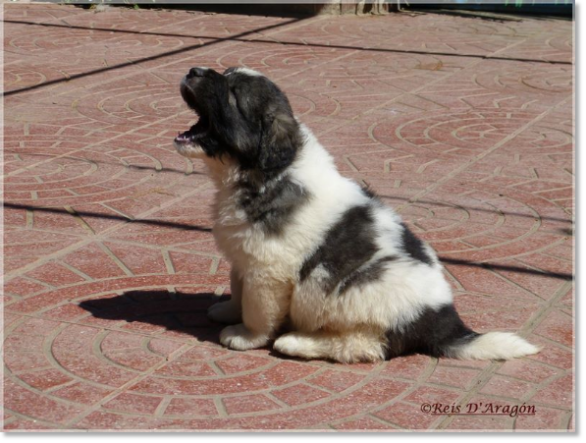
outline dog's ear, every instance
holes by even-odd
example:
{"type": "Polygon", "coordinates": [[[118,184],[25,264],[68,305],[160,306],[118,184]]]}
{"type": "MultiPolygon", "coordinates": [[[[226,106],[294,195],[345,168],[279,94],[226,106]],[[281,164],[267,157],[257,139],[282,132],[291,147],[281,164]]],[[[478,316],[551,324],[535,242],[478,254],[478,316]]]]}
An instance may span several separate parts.
{"type": "Polygon", "coordinates": [[[283,169],[292,163],[301,144],[301,135],[299,125],[293,116],[287,113],[272,113],[265,116],[262,122],[261,136],[259,145],[258,162],[260,168],[264,173],[277,172],[283,169]]]}

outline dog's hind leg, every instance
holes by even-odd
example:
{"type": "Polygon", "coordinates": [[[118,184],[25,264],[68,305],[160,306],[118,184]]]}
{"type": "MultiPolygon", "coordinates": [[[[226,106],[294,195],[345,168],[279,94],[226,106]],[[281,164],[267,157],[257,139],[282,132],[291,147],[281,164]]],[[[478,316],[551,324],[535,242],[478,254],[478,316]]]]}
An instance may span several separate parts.
{"type": "Polygon", "coordinates": [[[343,363],[366,362],[378,361],[385,359],[385,345],[379,334],[368,331],[351,331],[339,333],[335,332],[317,331],[308,333],[300,332],[292,332],[279,337],[274,344],[274,349],[283,354],[306,359],[329,359],[343,363]]]}

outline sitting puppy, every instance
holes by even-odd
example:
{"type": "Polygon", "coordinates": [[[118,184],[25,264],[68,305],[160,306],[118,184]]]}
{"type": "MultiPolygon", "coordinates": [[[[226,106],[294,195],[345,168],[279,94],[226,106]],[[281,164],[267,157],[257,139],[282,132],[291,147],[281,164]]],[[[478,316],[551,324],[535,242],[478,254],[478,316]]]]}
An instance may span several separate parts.
{"type": "Polygon", "coordinates": [[[264,75],[246,68],[230,68],[222,74],[208,68],[192,68],[182,82],[179,90],[184,100],[200,117],[198,123],[174,139],[176,150],[186,157],[204,159],[216,187],[214,235],[218,245],[231,264],[231,300],[211,306],[207,314],[213,320],[234,325],[223,329],[219,338],[222,344],[237,351],[263,347],[276,338],[273,348],[284,354],[309,359],[321,358],[344,362],[373,361],[413,352],[467,359],[508,359],[536,353],[539,349],[514,334],[501,332],[477,333],[466,327],[454,309],[452,294],[435,252],[412,233],[395,212],[358,184],[340,175],[331,157],[308,129],[297,121],[283,92],[264,75]],[[276,337],[285,321],[292,332],[276,337]]]}

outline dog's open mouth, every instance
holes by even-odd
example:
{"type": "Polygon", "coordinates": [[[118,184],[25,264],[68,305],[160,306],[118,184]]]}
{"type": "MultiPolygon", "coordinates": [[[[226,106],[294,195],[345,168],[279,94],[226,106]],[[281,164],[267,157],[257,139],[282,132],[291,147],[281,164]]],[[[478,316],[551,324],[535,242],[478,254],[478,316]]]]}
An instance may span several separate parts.
{"type": "Polygon", "coordinates": [[[201,116],[198,122],[189,129],[189,130],[179,134],[174,140],[176,145],[191,145],[198,144],[198,139],[205,135],[208,131],[210,127],[208,118],[204,116],[201,116]]]}

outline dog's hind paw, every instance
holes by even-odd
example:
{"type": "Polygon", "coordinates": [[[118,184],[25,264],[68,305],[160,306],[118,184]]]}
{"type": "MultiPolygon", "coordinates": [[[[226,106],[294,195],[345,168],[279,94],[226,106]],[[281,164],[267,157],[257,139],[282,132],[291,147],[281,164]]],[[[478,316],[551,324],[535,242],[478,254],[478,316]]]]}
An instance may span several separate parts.
{"type": "Polygon", "coordinates": [[[320,357],[319,353],[315,352],[313,341],[309,338],[290,333],[291,334],[286,334],[278,338],[272,347],[277,351],[283,354],[295,357],[299,357],[309,359],[320,357]]]}

